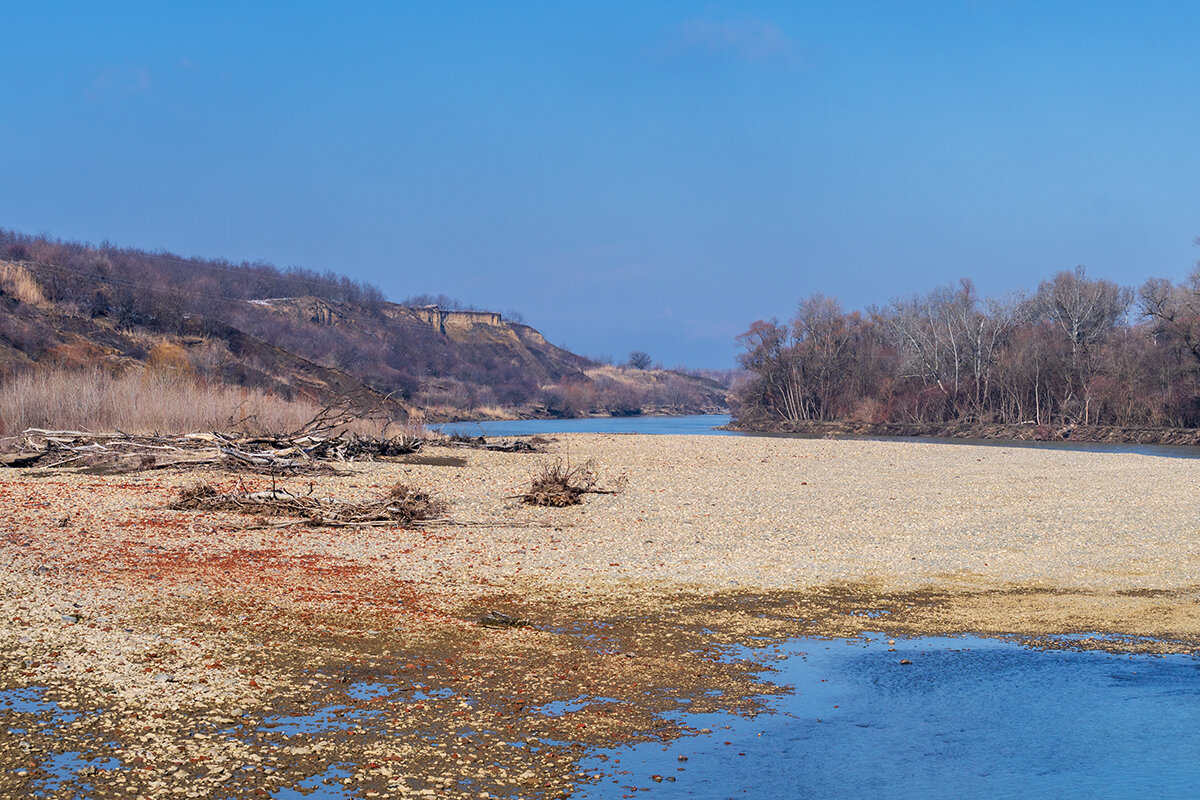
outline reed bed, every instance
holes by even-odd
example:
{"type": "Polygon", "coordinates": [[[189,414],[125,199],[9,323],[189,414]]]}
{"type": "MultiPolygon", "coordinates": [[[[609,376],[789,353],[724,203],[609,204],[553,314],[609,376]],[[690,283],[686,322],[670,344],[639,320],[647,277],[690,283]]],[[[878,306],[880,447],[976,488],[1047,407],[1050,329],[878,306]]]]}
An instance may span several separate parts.
{"type": "Polygon", "coordinates": [[[131,370],[116,376],[103,370],[42,369],[21,374],[0,381],[0,434],[13,435],[29,428],[105,431],[118,430],[130,433],[171,433],[237,429],[250,434],[267,434],[300,429],[323,409],[316,403],[302,400],[291,401],[257,390],[206,384],[191,377],[131,370]]]}

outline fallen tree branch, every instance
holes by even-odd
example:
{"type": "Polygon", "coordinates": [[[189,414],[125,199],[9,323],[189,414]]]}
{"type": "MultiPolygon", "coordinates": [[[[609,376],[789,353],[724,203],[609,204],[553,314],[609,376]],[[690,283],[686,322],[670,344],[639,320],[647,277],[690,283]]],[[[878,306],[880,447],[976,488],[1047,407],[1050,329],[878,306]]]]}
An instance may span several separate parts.
{"type": "Polygon", "coordinates": [[[183,489],[168,507],[174,510],[229,511],[251,515],[301,517],[310,525],[333,527],[378,527],[397,524],[443,520],[449,505],[439,497],[406,484],[397,484],[381,497],[363,502],[351,502],[330,498],[320,498],[309,495],[299,496],[280,488],[255,492],[220,493],[211,485],[200,483],[183,489]]]}
{"type": "Polygon", "coordinates": [[[135,435],[120,433],[93,434],[79,431],[57,431],[30,428],[10,440],[22,442],[11,452],[0,454],[0,466],[19,468],[37,466],[45,468],[81,467],[99,472],[120,473],[180,466],[194,467],[209,466],[281,474],[290,474],[332,471],[331,462],[367,461],[414,452],[422,446],[423,440],[415,429],[390,438],[367,438],[355,434],[264,437],[240,437],[214,432],[192,433],[175,436],[135,435]]]}

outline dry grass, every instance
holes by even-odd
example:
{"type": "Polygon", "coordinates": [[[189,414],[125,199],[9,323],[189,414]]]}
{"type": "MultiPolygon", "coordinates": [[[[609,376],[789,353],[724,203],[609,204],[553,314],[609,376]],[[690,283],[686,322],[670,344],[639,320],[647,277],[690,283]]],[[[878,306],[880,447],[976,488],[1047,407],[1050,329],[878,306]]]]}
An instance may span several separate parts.
{"type": "Polygon", "coordinates": [[[14,297],[19,301],[40,307],[49,305],[37,281],[29,271],[20,265],[9,262],[0,261],[0,291],[14,297]]]}
{"type": "Polygon", "coordinates": [[[150,371],[139,372],[131,370],[117,377],[102,370],[45,369],[26,373],[0,382],[0,432],[12,435],[28,428],[39,428],[102,431],[118,430],[130,433],[172,433],[235,429],[258,435],[299,429],[322,409],[318,404],[301,401],[293,403],[259,391],[201,384],[188,377],[150,371]]]}

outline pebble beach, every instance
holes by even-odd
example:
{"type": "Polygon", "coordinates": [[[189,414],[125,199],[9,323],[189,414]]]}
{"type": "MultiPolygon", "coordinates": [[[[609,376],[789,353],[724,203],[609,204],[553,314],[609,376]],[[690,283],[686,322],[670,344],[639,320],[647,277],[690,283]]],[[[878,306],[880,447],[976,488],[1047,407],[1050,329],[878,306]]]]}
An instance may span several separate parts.
{"type": "Polygon", "coordinates": [[[73,797],[268,796],[283,788],[335,783],[353,797],[564,797],[592,779],[576,767],[590,747],[695,734],[669,716],[682,704],[753,714],[776,688],[760,663],[720,659],[722,648],[816,635],[967,633],[1045,640],[1070,634],[1078,647],[1110,647],[1117,636],[1131,649],[1194,653],[1199,646],[1200,459],[994,446],[734,437],[564,434],[533,454],[428,447],[402,460],[339,465],[338,474],[275,478],[292,492],[365,500],[399,481],[432,490],[450,503],[448,519],[424,525],[355,529],[309,528],[298,521],[167,509],[180,488],[202,479],[223,491],[270,489],[271,477],[225,473],[144,472],[123,475],[0,470],[3,590],[0,594],[0,794],[73,797]],[[568,508],[529,507],[516,499],[534,471],[558,459],[593,464],[605,493],[568,508]],[[524,626],[498,630],[478,623],[489,610],[522,619],[524,626]],[[295,722],[322,715],[337,722],[313,728],[295,722]],[[68,768],[47,770],[61,754],[71,754],[68,768]]]}

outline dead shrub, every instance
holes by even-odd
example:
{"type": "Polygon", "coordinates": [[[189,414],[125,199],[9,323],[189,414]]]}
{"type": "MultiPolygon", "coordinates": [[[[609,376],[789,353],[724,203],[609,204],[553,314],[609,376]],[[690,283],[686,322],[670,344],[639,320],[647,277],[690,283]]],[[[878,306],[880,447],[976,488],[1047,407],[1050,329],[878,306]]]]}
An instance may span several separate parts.
{"type": "Polygon", "coordinates": [[[420,449],[429,438],[429,434],[420,423],[413,421],[408,421],[401,424],[391,423],[385,426],[383,433],[383,437],[385,441],[381,454],[388,456],[396,456],[414,453],[420,449]]]}
{"type": "Polygon", "coordinates": [[[205,499],[218,496],[217,489],[206,483],[200,482],[181,489],[177,497],[168,507],[175,509],[197,508],[205,499]]]}
{"type": "Polygon", "coordinates": [[[418,521],[436,519],[444,516],[448,510],[448,503],[439,497],[408,484],[398,483],[385,496],[389,500],[387,511],[404,521],[418,521]]]}
{"type": "Polygon", "coordinates": [[[400,482],[379,498],[362,502],[349,502],[331,498],[320,498],[309,495],[300,496],[279,488],[255,492],[220,493],[206,483],[183,488],[168,507],[174,510],[231,511],[249,515],[302,517],[312,526],[349,527],[372,527],[443,519],[449,508],[448,503],[433,494],[400,482]]]}
{"type": "Polygon", "coordinates": [[[599,478],[593,461],[589,461],[581,465],[572,466],[569,461],[559,459],[552,463],[543,465],[541,469],[531,477],[530,488],[518,497],[525,503],[538,506],[561,507],[581,504],[583,494],[616,494],[621,488],[605,489],[598,487],[599,478]]]}

